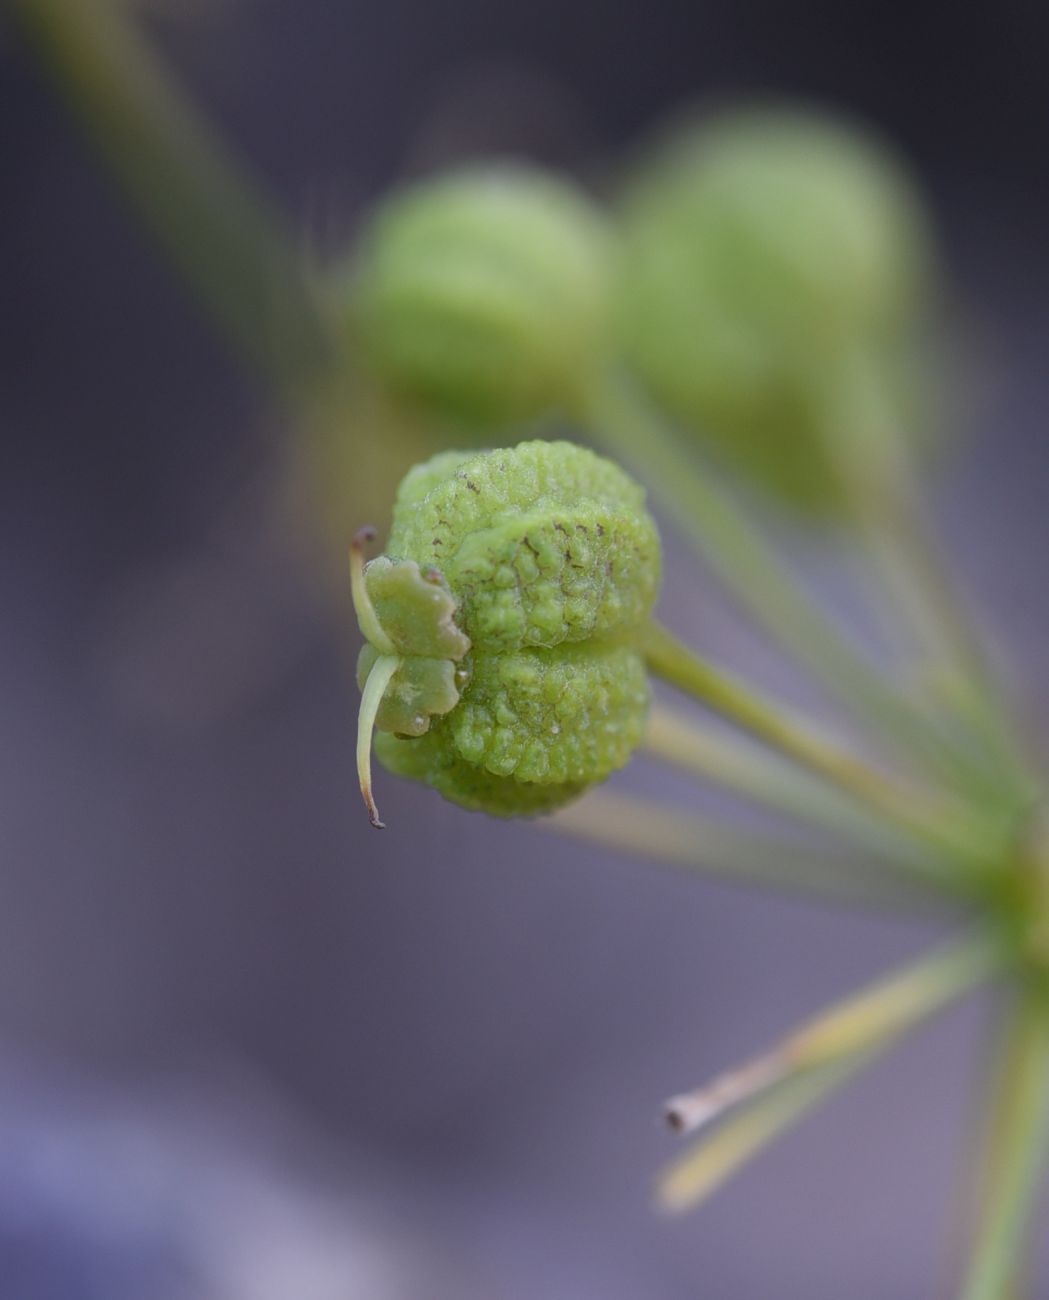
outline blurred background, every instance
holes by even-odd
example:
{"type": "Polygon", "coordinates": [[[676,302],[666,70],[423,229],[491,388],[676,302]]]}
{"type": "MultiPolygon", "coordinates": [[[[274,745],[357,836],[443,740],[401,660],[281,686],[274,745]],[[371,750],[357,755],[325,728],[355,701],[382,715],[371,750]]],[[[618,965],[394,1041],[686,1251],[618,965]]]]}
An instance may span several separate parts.
{"type": "MultiPolygon", "coordinates": [[[[650,1210],[650,1177],[674,1147],[657,1122],[659,1100],[758,1048],[786,1025],[928,942],[922,926],[729,889],[454,809],[428,790],[378,775],[389,831],[377,838],[360,809],[352,760],[357,704],[346,649],[350,597],[333,606],[315,541],[281,510],[289,432],[261,384],[238,366],[84,143],[9,22],[0,24],[0,1101],[0,1291],[15,1300],[680,1300],[696,1296],[878,1299],[942,1291],[987,1014],[978,1004],[950,1013],[791,1135],[697,1216],[665,1221],[650,1210]]],[[[339,249],[368,201],[409,171],[472,153],[509,150],[599,176],[672,110],[704,97],[778,91],[862,114],[898,143],[927,186],[978,361],[963,400],[968,443],[938,486],[940,520],[975,603],[1005,646],[1018,700],[1036,738],[1049,721],[1042,669],[1049,615],[1045,593],[1049,271],[1046,257],[1049,9],[1017,0],[993,7],[744,0],[603,4],[596,0],[391,0],[376,6],[319,0],[156,0],[146,20],[180,79],[302,232],[303,250],[339,249]]],[[[665,608],[721,657],[783,690],[799,691],[670,540],[665,608]]],[[[833,597],[840,579],[834,557],[810,550],[807,560],[833,597]]],[[[655,790],[667,777],[639,764],[623,786],[655,790]]]]}

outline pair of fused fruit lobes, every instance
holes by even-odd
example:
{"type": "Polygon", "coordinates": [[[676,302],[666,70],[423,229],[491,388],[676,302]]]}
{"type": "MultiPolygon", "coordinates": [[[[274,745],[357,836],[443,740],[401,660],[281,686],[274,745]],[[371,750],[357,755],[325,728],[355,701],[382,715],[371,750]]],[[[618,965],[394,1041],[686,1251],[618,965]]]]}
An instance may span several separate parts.
{"type": "Polygon", "coordinates": [[[349,298],[355,346],[385,386],[430,414],[489,432],[552,412],[578,413],[608,367],[625,364],[672,417],[721,461],[786,504],[823,514],[834,510],[836,449],[827,441],[853,436],[837,379],[860,359],[881,390],[895,422],[921,424],[921,366],[914,363],[926,337],[932,260],[923,208],[896,157],[866,131],[803,109],[746,109],[721,113],[676,133],[636,174],[612,220],[570,183],[523,166],[484,166],[414,186],[381,205],[355,259],[349,298]]]}
{"type": "Polygon", "coordinates": [[[375,824],[380,824],[371,794],[370,749],[374,726],[376,754],[390,771],[424,781],[461,806],[505,816],[551,812],[626,763],[642,737],[650,693],[639,643],[660,586],[660,541],[640,488],[613,463],[567,442],[535,441],[481,454],[446,452],[411,470],[400,487],[385,555],[364,566],[358,541],[354,559],[354,598],[365,641],[357,670],[363,693],[358,750],[362,787],[375,824]]]}

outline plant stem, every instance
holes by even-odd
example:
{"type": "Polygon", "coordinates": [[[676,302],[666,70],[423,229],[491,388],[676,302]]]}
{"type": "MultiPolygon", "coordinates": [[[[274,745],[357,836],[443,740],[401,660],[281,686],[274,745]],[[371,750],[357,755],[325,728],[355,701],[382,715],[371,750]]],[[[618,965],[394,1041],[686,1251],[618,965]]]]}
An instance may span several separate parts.
{"type": "Polygon", "coordinates": [[[714,1120],[727,1109],[784,1082],[858,1053],[866,1055],[881,1049],[994,973],[1002,960],[1001,946],[982,935],[949,945],[893,973],[822,1012],[769,1051],[698,1090],[672,1098],[666,1105],[667,1120],[677,1132],[690,1133],[714,1120]]]}
{"type": "Polygon", "coordinates": [[[931,803],[928,797],[910,791],[835,744],[777,702],[767,698],[725,672],[708,663],[654,620],[646,631],[642,648],[651,671],[722,716],[834,785],[860,803],[948,857],[974,871],[985,869],[991,846],[984,842],[983,827],[967,822],[963,810],[931,803]]]}
{"type": "Polygon", "coordinates": [[[582,419],[593,435],[648,482],[660,503],[737,602],[797,660],[809,668],[856,716],[904,753],[919,752],[936,771],[952,771],[944,737],[897,690],[888,685],[827,614],[725,488],[720,485],[625,382],[607,375],[583,402],[582,419]]]}
{"type": "Polygon", "coordinates": [[[931,663],[979,683],[987,682],[987,658],[942,562],[938,542],[929,525],[923,501],[919,498],[911,455],[899,431],[898,417],[887,401],[884,378],[866,351],[852,347],[844,349],[839,363],[823,381],[828,423],[827,443],[848,506],[882,572],[882,576],[902,622],[931,663]]]}
{"type": "Polygon", "coordinates": [[[1019,1271],[1022,1243],[1029,1228],[1049,1153],[1049,997],[1044,986],[1020,990],[1000,1053],[998,1077],[991,1104],[980,1198],[981,1202],[968,1273],[959,1294],[960,1300],[1001,1300],[1014,1294],[1012,1287],[1019,1271]]]}
{"type": "Polygon", "coordinates": [[[309,493],[311,522],[326,529],[341,548],[350,530],[346,521],[364,509],[365,488],[370,502],[389,500],[403,471],[434,448],[415,428],[376,410],[376,399],[354,373],[333,312],[288,226],[220,143],[157,56],[137,22],[133,6],[113,0],[12,0],[13,10],[53,82],[142,219],[194,290],[223,336],[272,387],[296,424],[290,469],[309,493]]]}
{"type": "Polygon", "coordinates": [[[866,1057],[856,1056],[795,1079],[758,1100],[728,1120],[711,1135],[704,1136],[687,1152],[666,1166],[656,1180],[656,1203],[667,1212],[676,1213],[695,1208],[707,1200],[748,1163],[869,1063],[866,1057]]]}
{"type": "Polygon", "coordinates": [[[655,703],[651,710],[643,744],[646,751],[660,760],[734,792],[751,801],[809,825],[838,834],[885,859],[886,865],[903,871],[925,873],[936,868],[926,851],[912,839],[825,783],[743,737],[705,727],[655,703]]]}
{"type": "Polygon", "coordinates": [[[909,447],[900,435],[896,413],[888,407],[884,380],[868,356],[851,349],[826,383],[830,427],[827,441],[845,497],[880,576],[889,605],[924,661],[922,675],[946,715],[963,728],[962,742],[953,748],[957,778],[970,784],[976,779],[989,791],[1023,800],[1031,784],[986,654],[957,591],[921,497],[909,447]]]}
{"type": "Polygon", "coordinates": [[[870,1064],[904,1032],[994,972],[1000,958],[999,948],[980,937],[954,945],[918,962],[832,1010],[789,1039],[774,1057],[778,1063],[787,1052],[787,1069],[774,1069],[767,1059],[754,1062],[734,1077],[744,1084],[734,1095],[731,1075],[704,1093],[676,1099],[670,1105],[682,1108],[676,1127],[685,1133],[720,1116],[730,1104],[742,1108],[665,1169],[657,1181],[657,1198],[662,1207],[676,1213],[696,1206],[707,1199],[746,1164],[838,1088],[870,1064]]]}
{"type": "Polygon", "coordinates": [[[935,897],[884,876],[877,864],[850,856],[828,857],[719,822],[693,812],[686,813],[636,796],[597,790],[536,824],[540,827],[559,832],[624,853],[703,873],[736,884],[753,885],[845,903],[895,908],[911,914],[929,908],[935,897]]]}
{"type": "Polygon", "coordinates": [[[105,0],[12,0],[13,10],[71,108],[154,234],[241,351],[285,389],[297,389],[330,365],[331,345],[323,318],[287,231],[254,187],[215,143],[205,124],[179,92],[136,27],[130,6],[105,0]]]}

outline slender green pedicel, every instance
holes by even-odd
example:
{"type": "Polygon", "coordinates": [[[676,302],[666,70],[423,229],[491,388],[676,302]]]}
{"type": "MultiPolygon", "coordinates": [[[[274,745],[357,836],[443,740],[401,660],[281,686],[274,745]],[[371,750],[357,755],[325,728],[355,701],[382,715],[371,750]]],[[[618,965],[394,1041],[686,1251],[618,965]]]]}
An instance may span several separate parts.
{"type": "Polygon", "coordinates": [[[660,542],[640,488],[614,464],[572,443],[537,441],[475,455],[445,452],[408,473],[398,494],[387,554],[363,566],[364,532],[355,541],[352,560],[354,601],[366,642],[357,667],[362,697],[358,751],[362,790],[375,826],[380,824],[371,793],[370,746],[374,726],[378,756],[391,771],[425,781],[459,805],[501,816],[532,815],[554,810],[625,764],[641,739],[650,695],[639,642],[659,588],[660,542]]]}

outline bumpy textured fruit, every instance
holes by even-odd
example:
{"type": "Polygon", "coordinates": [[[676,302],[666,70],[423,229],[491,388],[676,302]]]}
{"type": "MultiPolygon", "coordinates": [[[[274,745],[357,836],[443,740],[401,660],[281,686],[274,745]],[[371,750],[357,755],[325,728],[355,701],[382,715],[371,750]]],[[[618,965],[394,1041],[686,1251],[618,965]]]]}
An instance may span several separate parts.
{"type": "Polygon", "coordinates": [[[725,113],[676,136],[636,183],[624,202],[624,247],[616,312],[626,354],[653,394],[721,459],[790,504],[832,510],[837,491],[826,439],[847,437],[850,400],[834,390],[835,380],[859,353],[878,374],[886,402],[908,420],[921,400],[914,387],[918,369],[913,358],[927,318],[931,258],[925,216],[906,173],[888,149],[859,129],[809,112],[752,110],[725,113]]]}
{"type": "Polygon", "coordinates": [[[526,421],[572,400],[581,377],[593,363],[607,313],[609,235],[601,216],[578,189],[539,170],[504,163],[475,169],[412,186],[380,206],[361,244],[350,286],[350,318],[358,350],[386,388],[436,416],[493,427],[526,421]]]}
{"type": "Polygon", "coordinates": [[[499,815],[535,814],[555,809],[625,764],[641,739],[650,695],[638,639],[656,598],[660,576],[660,541],[640,488],[613,463],[571,443],[538,441],[476,455],[445,453],[411,471],[401,485],[386,553],[363,571],[365,595],[357,604],[367,641],[357,670],[365,696],[377,670],[391,673],[376,711],[376,753],[391,771],[427,782],[457,804],[499,815]]]}

